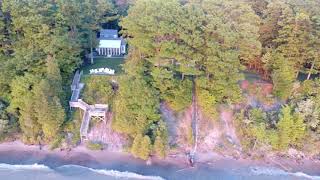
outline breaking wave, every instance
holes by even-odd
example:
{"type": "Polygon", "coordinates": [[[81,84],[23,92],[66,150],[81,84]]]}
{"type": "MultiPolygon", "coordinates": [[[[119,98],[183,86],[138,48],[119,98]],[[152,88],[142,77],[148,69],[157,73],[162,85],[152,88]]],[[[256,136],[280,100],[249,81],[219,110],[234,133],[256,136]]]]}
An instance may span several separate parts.
{"type": "Polygon", "coordinates": [[[276,168],[257,167],[251,167],[250,170],[254,175],[262,175],[279,176],[292,176],[299,177],[312,180],[320,180],[320,176],[314,176],[306,174],[302,172],[297,172],[291,173],[293,172],[287,172],[283,170],[276,168]]]}
{"type": "Polygon", "coordinates": [[[0,169],[11,170],[43,170],[50,171],[53,170],[48,167],[44,165],[39,164],[25,165],[14,165],[1,163],[0,165],[0,169]]]}
{"type": "Polygon", "coordinates": [[[25,165],[15,165],[0,163],[0,170],[11,170],[16,171],[16,170],[37,171],[54,171],[59,174],[59,171],[55,171],[55,169],[58,170],[62,170],[73,171],[70,169],[77,171],[77,169],[81,169],[85,170],[90,171],[97,174],[104,175],[116,178],[144,180],[165,180],[165,179],[159,176],[148,176],[126,171],[124,172],[119,171],[115,170],[97,169],[90,168],[77,165],[66,165],[58,167],[54,169],[51,169],[50,167],[43,165],[39,164],[25,165]]]}
{"type": "Polygon", "coordinates": [[[65,165],[60,167],[61,168],[83,168],[95,173],[102,175],[111,176],[111,177],[120,178],[124,178],[128,179],[130,178],[144,180],[165,180],[165,179],[159,176],[148,176],[139,174],[132,172],[125,171],[123,172],[115,170],[97,169],[90,168],[77,165],[65,165]]]}

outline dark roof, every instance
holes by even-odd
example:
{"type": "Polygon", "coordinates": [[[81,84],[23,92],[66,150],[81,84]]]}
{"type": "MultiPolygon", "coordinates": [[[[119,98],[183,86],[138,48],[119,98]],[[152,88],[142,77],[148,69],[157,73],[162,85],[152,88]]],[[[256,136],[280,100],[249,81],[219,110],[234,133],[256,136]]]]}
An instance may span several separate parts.
{"type": "Polygon", "coordinates": [[[100,38],[118,38],[118,31],[114,29],[102,29],[100,32],[100,38]]]}

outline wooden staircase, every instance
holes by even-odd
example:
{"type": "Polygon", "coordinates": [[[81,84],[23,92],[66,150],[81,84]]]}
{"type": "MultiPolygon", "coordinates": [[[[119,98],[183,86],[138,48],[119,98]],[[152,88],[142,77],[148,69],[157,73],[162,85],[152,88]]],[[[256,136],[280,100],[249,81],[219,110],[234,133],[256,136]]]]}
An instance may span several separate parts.
{"type": "Polygon", "coordinates": [[[79,108],[83,110],[84,114],[82,118],[82,121],[80,129],[80,133],[81,141],[86,140],[87,140],[88,132],[91,118],[93,117],[97,117],[101,118],[105,123],[106,121],[106,115],[108,111],[108,105],[106,104],[100,104],[90,105],[85,102],[81,99],[79,99],[81,90],[83,89],[84,85],[85,84],[80,83],[82,72],[76,71],[73,81],[72,86],[71,84],[72,95],[70,99],[69,104],[70,108],[79,108]]]}

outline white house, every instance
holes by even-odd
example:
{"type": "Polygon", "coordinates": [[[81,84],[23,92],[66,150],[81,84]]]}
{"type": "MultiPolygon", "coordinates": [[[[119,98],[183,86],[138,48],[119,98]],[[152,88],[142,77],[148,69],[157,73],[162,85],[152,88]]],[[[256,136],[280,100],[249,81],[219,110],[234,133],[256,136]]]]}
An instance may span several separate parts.
{"type": "Polygon", "coordinates": [[[109,29],[102,29],[100,32],[99,42],[99,46],[96,49],[96,50],[100,56],[106,56],[110,57],[115,56],[120,56],[126,53],[126,44],[125,40],[121,37],[118,37],[118,32],[117,30],[109,29]]]}

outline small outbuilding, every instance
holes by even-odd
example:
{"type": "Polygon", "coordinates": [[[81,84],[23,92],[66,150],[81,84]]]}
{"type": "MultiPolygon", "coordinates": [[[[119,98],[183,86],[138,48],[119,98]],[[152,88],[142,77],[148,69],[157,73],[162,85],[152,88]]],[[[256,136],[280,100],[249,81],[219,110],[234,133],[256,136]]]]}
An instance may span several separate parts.
{"type": "Polygon", "coordinates": [[[97,50],[99,56],[105,56],[109,57],[120,56],[124,55],[126,52],[126,42],[123,38],[118,36],[118,31],[113,29],[103,29],[100,31],[100,35],[98,39],[99,41],[99,45],[96,49],[96,52],[97,50]]]}

